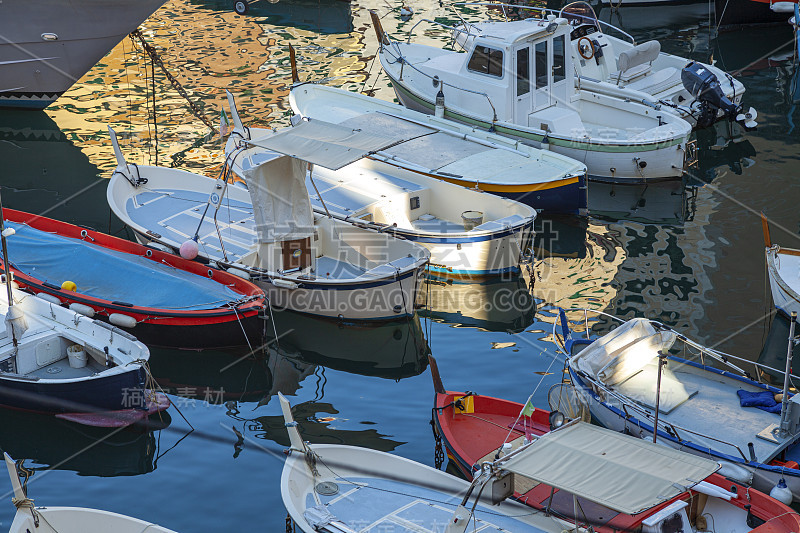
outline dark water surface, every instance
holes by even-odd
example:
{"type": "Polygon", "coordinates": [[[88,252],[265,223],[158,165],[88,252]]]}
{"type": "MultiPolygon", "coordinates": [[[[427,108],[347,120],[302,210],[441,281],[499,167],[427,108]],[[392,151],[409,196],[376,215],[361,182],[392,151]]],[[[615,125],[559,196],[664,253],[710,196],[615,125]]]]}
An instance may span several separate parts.
{"type": "MultiPolygon", "coordinates": [[[[535,404],[546,408],[548,388],[560,381],[563,364],[549,341],[554,306],[587,307],[629,317],[641,313],[674,325],[699,341],[783,367],[785,323],[769,331],[771,301],[766,284],[759,211],[771,217],[775,242],[798,247],[800,194],[794,77],[789,26],[710,36],[706,4],[663,8],[623,8],[619,15],[600,13],[640,39],[659,38],[665,51],[706,61],[712,58],[746,84],[745,102],[759,110],[759,130],[730,137],[724,128],[699,133],[700,165],[687,182],[625,188],[591,184],[590,219],[565,218],[542,221],[532,278],[488,284],[431,284],[431,307],[409,322],[370,328],[354,328],[287,314],[276,316],[279,348],[244,359],[247,350],[212,352],[153,350],[151,365],[155,377],[196,431],[187,435],[188,425],[174,408],[170,428],[154,433],[88,431],[47,418],[0,411],[0,446],[36,469],[28,490],[38,505],[90,506],[137,516],[180,531],[230,531],[242,528],[283,532],[285,515],[278,484],[287,440],[275,393],[289,394],[305,437],[313,442],[347,443],[389,451],[433,465],[434,442],[429,424],[433,390],[425,354],[428,349],[437,357],[446,387],[523,401],[535,389],[535,404]]],[[[110,219],[104,188],[114,160],[105,126],[116,128],[131,162],[164,164],[214,175],[223,146],[189,111],[179,95],[156,69],[155,125],[148,119],[151,73],[138,48],[127,41],[113,51],[46,112],[0,111],[0,177],[5,205],[125,235],[118,221],[110,219]]],[[[303,79],[343,76],[330,83],[373,90],[380,99],[394,97],[373,56],[376,46],[367,9],[378,9],[387,30],[398,35],[424,17],[454,20],[432,0],[409,2],[417,11],[409,23],[399,20],[399,1],[259,0],[243,18],[232,13],[231,2],[220,0],[171,0],[144,24],[144,34],[213,123],[218,123],[225,87],[235,91],[246,123],[283,125],[288,123],[288,43],[298,48],[303,79]]],[[[14,511],[7,494],[0,503],[0,527],[8,527],[14,511]]],[[[416,33],[423,40],[442,41],[447,35],[421,26],[416,33]]]]}

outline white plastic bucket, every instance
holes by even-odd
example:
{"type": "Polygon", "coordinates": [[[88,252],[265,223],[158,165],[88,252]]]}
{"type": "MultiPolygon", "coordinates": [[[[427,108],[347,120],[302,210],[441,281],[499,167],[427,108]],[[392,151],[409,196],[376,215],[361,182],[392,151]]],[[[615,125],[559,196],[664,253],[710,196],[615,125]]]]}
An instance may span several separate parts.
{"type": "Polygon", "coordinates": [[[74,344],[67,348],[67,352],[68,360],[70,367],[75,368],[82,368],[86,366],[87,362],[87,355],[82,346],[78,344],[74,344]]]}

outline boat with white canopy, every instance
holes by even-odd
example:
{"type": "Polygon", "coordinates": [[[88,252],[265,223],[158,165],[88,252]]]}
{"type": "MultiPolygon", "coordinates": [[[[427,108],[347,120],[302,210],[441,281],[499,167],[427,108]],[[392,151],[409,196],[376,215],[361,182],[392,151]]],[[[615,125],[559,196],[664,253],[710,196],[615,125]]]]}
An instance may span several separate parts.
{"type": "MultiPolygon", "coordinates": [[[[243,172],[247,188],[231,184],[230,168],[226,165],[217,180],[180,170],[126,163],[112,130],[112,139],[118,164],[108,184],[107,199],[113,212],[132,229],[143,244],[150,242],[188,258],[198,257],[203,261],[253,281],[266,292],[271,306],[346,321],[390,320],[413,315],[416,291],[429,258],[429,252],[419,245],[340,220],[314,214],[305,185],[307,162],[286,156],[270,159],[243,172]]],[[[375,139],[371,136],[354,134],[351,140],[359,149],[341,148],[329,136],[312,142],[317,147],[319,155],[345,165],[375,144],[391,142],[388,138],[375,139]]]]}
{"type": "MultiPolygon", "coordinates": [[[[587,205],[586,167],[582,163],[554,152],[533,147],[516,140],[473,127],[416,111],[366,95],[313,83],[295,83],[288,97],[293,110],[304,117],[355,127],[378,133],[399,129],[409,132],[405,140],[368,156],[372,160],[381,161],[390,165],[472,189],[480,190],[517,200],[546,213],[568,213],[585,214],[587,205]]],[[[253,136],[257,130],[249,129],[253,136]]]]}
{"type": "MultiPolygon", "coordinates": [[[[618,326],[598,339],[574,338],[564,311],[560,313],[560,328],[554,327],[554,339],[568,357],[569,378],[580,398],[599,422],[606,427],[645,438],[721,462],[726,476],[765,492],[784,492],[788,502],[800,495],[800,395],[789,396],[788,378],[783,390],[758,381],[735,363],[754,365],[760,370],[789,376],[794,333],[790,334],[789,355],[785,372],[703,346],[658,321],[641,318],[623,320],[596,311],[586,310],[618,326]]],[[[589,321],[579,326],[589,334],[589,321]]]]}
{"type": "MultiPolygon", "coordinates": [[[[732,493],[719,484],[706,482],[719,467],[718,463],[580,422],[572,422],[539,436],[511,452],[483,462],[470,483],[433,468],[388,453],[352,446],[303,443],[288,402],[281,394],[280,398],[291,445],[280,482],[284,504],[297,527],[304,532],[365,532],[393,528],[419,532],[460,532],[478,530],[488,532],[537,532],[592,531],[608,533],[625,529],[596,522],[595,514],[601,507],[612,515],[627,515],[628,520],[618,521],[647,532],[679,531],[663,527],[676,523],[686,532],[699,530],[698,510],[713,519],[720,518],[717,531],[743,532],[755,529],[747,525],[749,501],[741,494],[732,493]],[[567,495],[567,509],[562,502],[547,509],[536,509],[508,500],[519,485],[534,486],[567,495]]],[[[775,506],[787,512],[768,516],[771,530],[789,532],[800,523],[796,514],[776,502],[775,506]]],[[[717,475],[715,483],[724,481],[717,475]]]]}
{"type": "MultiPolygon", "coordinates": [[[[592,7],[584,1],[577,1],[567,5],[559,11],[548,10],[540,7],[518,6],[467,2],[454,4],[453,7],[489,7],[502,12],[504,23],[511,23],[510,13],[523,17],[528,24],[535,24],[550,15],[561,17],[569,21],[569,47],[576,75],[575,80],[577,89],[644,103],[658,111],[675,114],[696,127],[706,127],[721,119],[736,121],[750,129],[755,127],[757,114],[753,108],[743,109],[742,100],[745,89],[743,84],[716,66],[662,52],[660,42],[655,40],[638,43],[631,35],[609,24],[599,21],[592,7]]],[[[480,36],[498,30],[497,22],[468,23],[464,21],[453,36],[464,49],[469,49],[473,41],[480,36]]]]}
{"type": "MultiPolygon", "coordinates": [[[[316,119],[299,120],[296,126],[277,130],[254,130],[243,126],[232,96],[229,92],[228,97],[232,113],[234,128],[226,146],[226,155],[234,174],[243,175],[267,161],[287,155],[316,163],[308,172],[305,183],[315,213],[417,243],[427,248],[431,255],[429,271],[442,276],[462,278],[494,277],[502,275],[518,275],[530,248],[536,211],[527,205],[480,191],[473,190],[365,157],[339,168],[331,168],[328,161],[320,157],[317,144],[310,139],[323,138],[331,131],[341,132],[343,138],[353,131],[367,133],[363,126],[335,124],[316,119]]],[[[406,128],[416,128],[414,123],[403,123],[406,128]]],[[[347,146],[348,140],[343,140],[339,146],[347,146]]]]}
{"type": "Polygon", "coordinates": [[[535,146],[545,147],[586,164],[590,178],[607,181],[634,182],[681,177],[693,158],[690,142],[691,125],[675,114],[662,111],[641,103],[578,88],[569,42],[572,26],[567,18],[552,16],[544,19],[485,23],[480,30],[446,27],[467,39],[467,53],[412,42],[413,28],[407,42],[392,39],[383,32],[377,14],[373,13],[373,22],[380,44],[378,55],[400,102],[409,108],[438,115],[502,134],[535,146]]]}
{"type": "Polygon", "coordinates": [[[764,235],[767,270],[773,301],[776,309],[788,316],[792,313],[800,313],[800,264],[800,250],[780,246],[771,242],[770,234],[767,219],[762,213],[762,224],[764,235]]]}
{"type": "Polygon", "coordinates": [[[11,482],[13,495],[12,501],[17,510],[8,533],[79,533],[109,531],[116,533],[176,533],[153,523],[119,514],[90,508],[39,506],[35,506],[33,499],[29,498],[22,484],[15,464],[9,455],[4,452],[4,459],[11,482]]]}

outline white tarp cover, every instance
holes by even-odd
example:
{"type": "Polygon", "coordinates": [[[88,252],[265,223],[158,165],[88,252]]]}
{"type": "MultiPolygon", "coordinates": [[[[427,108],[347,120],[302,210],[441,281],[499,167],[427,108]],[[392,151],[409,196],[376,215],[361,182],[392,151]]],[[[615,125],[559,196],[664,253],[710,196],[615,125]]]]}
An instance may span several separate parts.
{"type": "Polygon", "coordinates": [[[303,161],[286,156],[282,156],[265,162],[257,166],[244,170],[244,176],[253,205],[256,231],[260,243],[272,243],[312,236],[314,222],[312,209],[305,183],[307,164],[303,161]]]}
{"type": "Polygon", "coordinates": [[[337,170],[362,158],[371,153],[381,150],[408,138],[397,132],[386,131],[384,135],[318,120],[301,121],[297,126],[282,129],[273,134],[251,140],[248,144],[277,152],[310,162],[332,170],[337,170]]]}
{"type": "Polygon", "coordinates": [[[503,468],[520,475],[603,505],[621,513],[633,515],[651,508],[672,498],[714,473],[719,467],[717,462],[583,422],[579,422],[545,434],[526,449],[502,464],[503,468]]]}
{"type": "Polygon", "coordinates": [[[671,331],[657,331],[647,318],[634,318],[592,343],[570,359],[570,364],[573,368],[599,380],[606,385],[611,386],[624,381],[640,371],[658,355],[659,350],[666,353],[675,341],[676,335],[671,331]]]}

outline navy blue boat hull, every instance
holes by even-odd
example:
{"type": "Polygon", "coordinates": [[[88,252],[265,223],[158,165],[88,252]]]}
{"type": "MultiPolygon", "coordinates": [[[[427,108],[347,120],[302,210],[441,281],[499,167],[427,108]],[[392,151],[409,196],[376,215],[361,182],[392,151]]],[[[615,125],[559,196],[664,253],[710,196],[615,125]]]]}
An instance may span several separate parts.
{"type": "Polygon", "coordinates": [[[52,380],[29,381],[9,379],[0,377],[0,405],[10,408],[43,413],[67,413],[111,411],[141,407],[146,380],[145,370],[139,366],[123,373],[64,383],[59,383],[52,380]]]}

